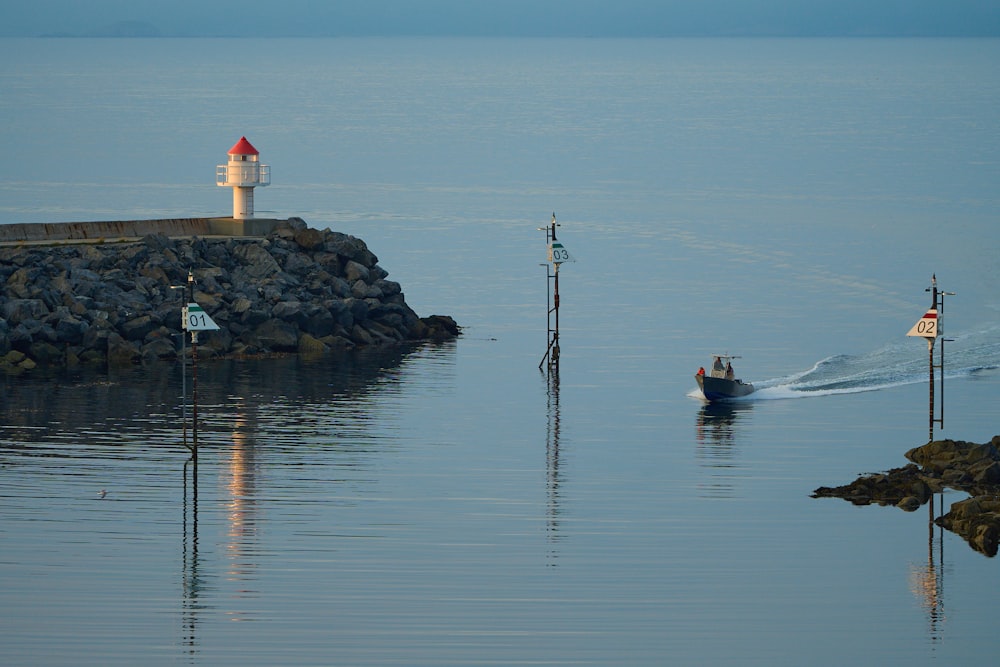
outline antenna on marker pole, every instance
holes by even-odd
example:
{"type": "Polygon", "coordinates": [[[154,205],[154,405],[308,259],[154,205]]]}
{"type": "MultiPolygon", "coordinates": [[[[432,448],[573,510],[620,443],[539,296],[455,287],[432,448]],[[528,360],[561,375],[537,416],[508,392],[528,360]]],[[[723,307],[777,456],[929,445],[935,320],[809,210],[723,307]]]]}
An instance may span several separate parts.
{"type": "Polygon", "coordinates": [[[956,293],[939,290],[937,285],[936,274],[932,274],[932,285],[924,290],[932,294],[932,301],[931,306],[924,315],[908,332],[907,336],[926,338],[928,346],[929,370],[929,441],[933,440],[934,423],[943,429],[944,421],[944,343],[949,340],[943,337],[943,320],[945,296],[952,296],[956,293]],[[940,370],[940,406],[939,411],[935,411],[935,369],[940,370]],[[939,364],[935,364],[934,355],[934,344],[936,340],[940,340],[939,364]]]}
{"type": "Polygon", "coordinates": [[[547,278],[546,282],[547,292],[547,336],[548,340],[546,352],[539,365],[540,370],[546,363],[548,370],[558,372],[560,356],[559,327],[559,307],[560,303],[559,288],[559,268],[562,263],[576,261],[557,238],[556,229],[559,224],[553,211],[550,225],[543,227],[539,227],[538,231],[545,231],[548,251],[548,263],[542,265],[546,267],[547,278]],[[549,269],[550,263],[554,268],[550,273],[549,269]],[[549,287],[550,281],[553,286],[550,293],[549,287]]]}

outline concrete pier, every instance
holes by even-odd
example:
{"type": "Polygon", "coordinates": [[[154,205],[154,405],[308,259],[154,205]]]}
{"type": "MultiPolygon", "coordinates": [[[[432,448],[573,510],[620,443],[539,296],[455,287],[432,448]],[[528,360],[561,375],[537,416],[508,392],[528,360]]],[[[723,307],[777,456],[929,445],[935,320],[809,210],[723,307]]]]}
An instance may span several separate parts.
{"type": "Polygon", "coordinates": [[[186,218],[120,221],[0,224],[0,243],[11,244],[23,242],[96,241],[103,240],[109,242],[125,239],[138,239],[150,234],[163,234],[169,237],[210,236],[233,236],[264,237],[274,231],[279,224],[287,221],[275,219],[237,219],[230,217],[186,218]]]}

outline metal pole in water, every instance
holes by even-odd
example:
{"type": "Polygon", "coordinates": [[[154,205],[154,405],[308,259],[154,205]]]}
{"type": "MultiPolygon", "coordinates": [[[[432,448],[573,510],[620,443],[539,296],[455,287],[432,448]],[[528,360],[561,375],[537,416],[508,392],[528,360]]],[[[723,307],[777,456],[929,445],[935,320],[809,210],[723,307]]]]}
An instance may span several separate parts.
{"type": "MultiPolygon", "coordinates": [[[[559,358],[559,309],[560,305],[559,284],[559,272],[560,262],[554,262],[553,291],[553,302],[555,317],[555,330],[553,336],[553,351],[550,363],[550,368],[554,363],[556,370],[558,370],[559,358]]],[[[557,241],[556,228],[558,226],[555,213],[553,211],[550,225],[551,231],[551,239],[553,242],[557,241]]]]}
{"type": "Polygon", "coordinates": [[[549,354],[549,338],[552,330],[551,321],[551,290],[550,286],[551,274],[549,270],[549,264],[540,264],[546,268],[546,312],[547,316],[546,325],[546,352],[538,366],[539,370],[547,362],[549,354]]]}
{"type": "Polygon", "coordinates": [[[185,327],[191,333],[192,349],[192,368],[193,382],[192,405],[192,458],[197,459],[198,438],[198,332],[203,331],[212,331],[220,328],[194,299],[193,292],[193,276],[189,271],[190,300],[186,308],[185,319],[185,327]]]}
{"type": "Polygon", "coordinates": [[[554,269],[554,286],[553,295],[555,319],[555,328],[552,341],[552,353],[550,361],[550,368],[554,367],[556,371],[558,371],[560,357],[559,332],[559,307],[560,303],[559,286],[559,265],[557,262],[554,269]]]}
{"type": "Polygon", "coordinates": [[[186,368],[187,364],[186,357],[186,332],[182,331],[181,335],[182,347],[181,351],[182,371],[182,413],[183,443],[185,447],[189,447],[187,439],[187,410],[186,387],[186,368]]]}
{"type": "Polygon", "coordinates": [[[928,347],[929,369],[929,441],[933,441],[933,431],[935,422],[942,428],[944,423],[944,349],[943,324],[944,296],[955,294],[938,290],[936,277],[934,273],[931,286],[924,290],[932,294],[932,304],[921,319],[912,327],[906,336],[921,337],[927,341],[928,347]],[[940,417],[936,419],[935,400],[935,369],[940,369],[940,417]],[[934,360],[934,343],[938,338],[942,339],[939,364],[935,365],[934,360]]]}
{"type": "Polygon", "coordinates": [[[192,445],[193,458],[197,461],[198,451],[198,387],[197,344],[198,342],[197,331],[192,331],[192,358],[193,380],[192,405],[192,445]]]}
{"type": "MultiPolygon", "coordinates": [[[[192,395],[192,457],[196,466],[198,454],[198,437],[197,424],[198,414],[197,391],[197,330],[190,331],[192,343],[192,372],[193,376],[192,395]]],[[[188,275],[189,297],[189,303],[194,303],[194,281],[193,274],[190,270],[188,275]]]]}
{"type": "Polygon", "coordinates": [[[939,304],[939,319],[938,332],[940,339],[939,368],[940,368],[940,384],[939,401],[940,409],[938,423],[943,430],[944,420],[944,395],[945,373],[944,368],[945,364],[944,347],[944,343],[949,339],[945,338],[943,331],[943,318],[945,306],[945,296],[953,296],[955,293],[938,290],[939,304]]]}
{"type": "Polygon", "coordinates": [[[933,431],[935,420],[934,415],[935,411],[934,392],[935,377],[934,372],[934,356],[933,352],[934,346],[934,340],[929,338],[928,342],[929,364],[929,433],[928,442],[933,441],[933,431]]]}
{"type": "Polygon", "coordinates": [[[547,288],[547,350],[539,366],[539,370],[546,362],[550,371],[554,369],[558,372],[560,354],[559,309],[560,305],[559,282],[559,268],[562,263],[575,261],[564,246],[557,239],[556,228],[558,224],[553,212],[550,226],[537,228],[546,232],[549,262],[555,266],[551,275],[546,268],[547,288]],[[549,279],[553,281],[553,296],[550,304],[548,283],[549,279]],[[552,325],[553,315],[555,322],[554,329],[552,325]]]}

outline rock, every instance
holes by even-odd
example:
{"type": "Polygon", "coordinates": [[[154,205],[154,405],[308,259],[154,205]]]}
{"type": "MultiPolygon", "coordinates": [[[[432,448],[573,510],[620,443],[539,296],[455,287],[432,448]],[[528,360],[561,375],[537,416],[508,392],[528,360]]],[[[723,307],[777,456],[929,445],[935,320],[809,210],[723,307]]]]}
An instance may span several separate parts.
{"type": "Polygon", "coordinates": [[[299,338],[298,345],[298,352],[301,354],[316,354],[324,352],[327,350],[327,345],[310,334],[306,333],[299,338]]]}
{"type": "Polygon", "coordinates": [[[29,320],[41,320],[50,312],[44,301],[40,299],[15,298],[6,300],[3,304],[3,314],[5,319],[11,324],[17,324],[29,320]]]}
{"type": "Polygon", "coordinates": [[[63,316],[59,317],[54,327],[58,342],[63,344],[76,345],[80,344],[89,326],[86,322],[72,315],[67,311],[63,316]]]}
{"type": "Polygon", "coordinates": [[[370,271],[366,266],[353,260],[348,260],[345,265],[344,270],[344,277],[348,282],[353,284],[359,281],[367,283],[370,279],[370,271]]]}
{"type": "Polygon", "coordinates": [[[356,344],[361,345],[373,345],[374,340],[369,332],[358,324],[354,324],[350,333],[350,340],[356,344]]]}
{"type": "Polygon", "coordinates": [[[434,315],[424,318],[420,318],[419,322],[422,328],[421,334],[415,337],[419,339],[430,339],[438,342],[454,338],[460,335],[460,329],[454,319],[449,316],[434,315]]]}
{"type": "Polygon", "coordinates": [[[336,329],[337,323],[331,309],[315,305],[305,307],[305,321],[301,323],[300,328],[305,332],[317,338],[322,338],[333,333],[336,329]]]}
{"type": "Polygon", "coordinates": [[[298,335],[297,330],[292,324],[278,319],[270,319],[257,327],[254,333],[260,344],[273,351],[284,352],[298,351],[298,335]]]}
{"type": "Polygon", "coordinates": [[[287,301],[276,304],[272,310],[271,315],[287,322],[301,328],[308,322],[309,317],[303,304],[298,301],[287,301]]]}
{"type": "Polygon", "coordinates": [[[814,491],[813,497],[839,497],[858,505],[873,504],[891,504],[905,511],[912,511],[946,488],[967,492],[971,497],[953,504],[948,513],[936,519],[935,523],[965,538],[972,548],[991,557],[997,554],[1000,535],[1000,436],[995,436],[989,443],[981,444],[950,440],[934,441],[906,452],[906,457],[915,463],[880,474],[865,475],[849,485],[838,487],[820,487],[814,491]]]}
{"type": "Polygon", "coordinates": [[[11,366],[17,365],[27,358],[26,354],[17,350],[12,350],[4,355],[3,364],[11,366]]]}
{"type": "Polygon", "coordinates": [[[380,278],[375,281],[374,285],[378,287],[384,297],[389,297],[402,294],[401,287],[399,283],[380,278]]]}
{"type": "Polygon", "coordinates": [[[995,496],[976,496],[953,504],[949,512],[936,520],[937,524],[966,538],[972,548],[991,557],[997,554],[1000,537],[1000,500],[995,496]]]}
{"type": "Polygon", "coordinates": [[[207,354],[214,356],[224,356],[229,354],[235,341],[233,334],[226,328],[219,329],[221,330],[210,332],[206,335],[200,337],[200,347],[207,354]]]}
{"type": "Polygon", "coordinates": [[[996,461],[991,461],[982,465],[975,475],[972,480],[976,486],[1000,486],[1000,462],[996,461]]]}
{"type": "Polygon", "coordinates": [[[164,359],[172,359],[178,357],[178,350],[175,342],[166,338],[157,338],[142,346],[141,351],[141,357],[144,362],[149,362],[164,359]]]}
{"type": "Polygon", "coordinates": [[[232,255],[242,263],[242,273],[248,280],[261,280],[275,275],[282,269],[274,259],[259,243],[244,243],[237,246],[232,255]]]}
{"type": "Polygon", "coordinates": [[[128,340],[133,341],[143,341],[148,334],[157,328],[160,325],[150,315],[141,315],[141,316],[131,319],[124,323],[120,328],[122,336],[128,340]]]}
{"type": "Polygon", "coordinates": [[[126,365],[131,364],[139,360],[141,355],[138,346],[131,342],[124,339],[120,334],[113,332],[108,335],[107,342],[108,346],[107,355],[108,363],[112,365],[126,365]]]}
{"type": "Polygon", "coordinates": [[[39,340],[32,343],[29,349],[29,355],[36,363],[43,364],[53,364],[62,360],[63,354],[61,349],[50,343],[43,340],[39,340]]]}
{"type": "Polygon", "coordinates": [[[322,233],[317,230],[308,228],[295,231],[293,237],[296,243],[302,248],[306,250],[314,250],[320,247],[324,244],[324,239],[322,233]]]}
{"type": "Polygon", "coordinates": [[[370,252],[363,241],[355,237],[343,233],[331,232],[327,230],[325,236],[324,249],[348,260],[353,260],[364,266],[369,267],[376,265],[378,261],[376,256],[370,252]]]}

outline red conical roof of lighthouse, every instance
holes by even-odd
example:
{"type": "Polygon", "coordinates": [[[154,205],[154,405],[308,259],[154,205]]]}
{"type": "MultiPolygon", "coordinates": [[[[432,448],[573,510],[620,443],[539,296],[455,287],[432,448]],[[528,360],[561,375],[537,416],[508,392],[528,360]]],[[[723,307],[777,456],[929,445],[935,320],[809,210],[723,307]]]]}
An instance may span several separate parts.
{"type": "Polygon", "coordinates": [[[259,155],[259,151],[243,136],[227,153],[229,155],[259,155]]]}

